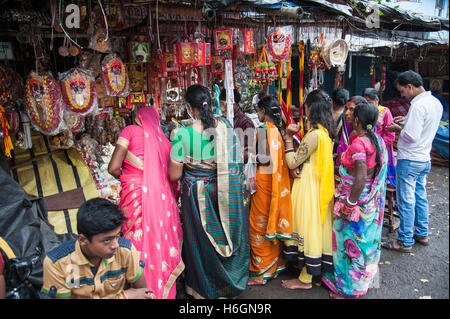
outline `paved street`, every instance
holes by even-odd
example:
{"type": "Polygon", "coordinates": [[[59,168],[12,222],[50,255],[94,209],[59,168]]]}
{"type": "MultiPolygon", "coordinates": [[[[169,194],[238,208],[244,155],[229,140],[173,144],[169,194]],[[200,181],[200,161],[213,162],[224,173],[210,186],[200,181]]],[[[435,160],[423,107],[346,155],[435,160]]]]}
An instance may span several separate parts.
{"type": "MultiPolygon", "coordinates": [[[[411,253],[400,253],[382,249],[380,264],[379,288],[371,289],[363,299],[410,299],[429,298],[436,299],[449,298],[449,167],[432,166],[432,170],[428,176],[427,190],[430,207],[430,245],[426,247],[419,244],[415,245],[411,253]]],[[[270,281],[265,287],[250,287],[237,298],[242,299],[328,299],[328,290],[318,283],[309,291],[296,290],[288,290],[281,287],[281,280],[292,278],[296,275],[293,271],[282,273],[277,279],[270,281]]],[[[383,237],[396,237],[396,234],[389,234],[388,230],[384,228],[383,237]]]]}

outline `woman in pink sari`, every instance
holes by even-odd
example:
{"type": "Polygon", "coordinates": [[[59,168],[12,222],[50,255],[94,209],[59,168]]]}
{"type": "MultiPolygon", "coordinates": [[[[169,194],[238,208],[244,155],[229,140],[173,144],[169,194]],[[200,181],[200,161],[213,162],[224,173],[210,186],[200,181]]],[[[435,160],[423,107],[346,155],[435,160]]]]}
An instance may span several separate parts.
{"type": "Polygon", "coordinates": [[[176,295],[176,279],[185,268],[181,258],[181,244],[183,236],[174,188],[174,184],[169,181],[167,172],[170,159],[171,144],[161,129],[157,111],[150,107],[143,107],[137,113],[136,121],[137,125],[128,125],[121,133],[119,138],[108,169],[109,173],[121,181],[120,207],[127,219],[123,226],[124,238],[129,239],[142,254],[141,259],[146,263],[144,272],[148,287],[152,289],[157,299],[174,299],[176,295]]]}

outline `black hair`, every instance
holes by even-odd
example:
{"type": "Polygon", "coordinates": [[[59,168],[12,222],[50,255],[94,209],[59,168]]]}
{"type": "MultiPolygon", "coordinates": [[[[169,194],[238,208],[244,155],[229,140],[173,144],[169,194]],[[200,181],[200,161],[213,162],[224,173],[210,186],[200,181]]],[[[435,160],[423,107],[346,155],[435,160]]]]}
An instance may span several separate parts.
{"type": "MultiPolygon", "coordinates": [[[[236,89],[234,89],[234,102],[237,104],[239,104],[241,100],[241,96],[238,90],[236,89]]],[[[223,88],[220,93],[219,98],[222,101],[226,101],[226,90],[227,89],[223,88]]]]}
{"type": "Polygon", "coordinates": [[[358,119],[361,124],[363,129],[367,131],[367,136],[374,147],[376,151],[376,157],[375,176],[377,175],[381,166],[381,159],[380,157],[381,149],[374,131],[376,128],[378,117],[378,108],[364,99],[355,102],[354,117],[358,119]],[[367,128],[369,124],[373,128],[367,128]]]}
{"type": "Polygon", "coordinates": [[[78,234],[83,234],[90,242],[93,236],[111,231],[121,226],[126,219],[126,218],[117,205],[108,200],[100,198],[93,198],[83,203],[80,207],[77,214],[77,230],[78,234]]]}
{"type": "Polygon", "coordinates": [[[417,88],[423,86],[423,80],[421,76],[417,73],[411,70],[409,70],[399,74],[396,79],[395,84],[398,84],[402,86],[406,86],[409,84],[411,84],[417,88]]]}
{"type": "Polygon", "coordinates": [[[331,100],[327,93],[320,89],[318,89],[309,93],[305,101],[305,105],[306,105],[310,108],[309,119],[312,127],[316,129],[318,128],[317,124],[320,124],[327,130],[330,137],[333,141],[335,139],[336,131],[335,124],[333,118],[332,111],[331,100]]]}
{"type": "Polygon", "coordinates": [[[347,102],[349,99],[349,92],[347,89],[343,88],[337,88],[333,91],[332,96],[332,98],[336,105],[340,106],[344,106],[347,102]]]}
{"type": "Polygon", "coordinates": [[[259,100],[257,107],[264,110],[273,120],[281,135],[283,136],[284,134],[284,129],[283,122],[281,116],[281,110],[280,103],[277,97],[276,97],[272,95],[268,95],[259,100]]]}
{"type": "Polygon", "coordinates": [[[377,100],[379,98],[378,95],[378,91],[374,88],[365,88],[362,95],[363,97],[367,97],[372,100],[377,100]]]}
{"type": "MultiPolygon", "coordinates": [[[[212,100],[211,95],[208,89],[201,85],[191,85],[186,91],[184,98],[189,103],[191,107],[200,110],[200,118],[203,124],[203,129],[206,130],[210,128],[214,128],[215,124],[214,115],[211,109],[212,100]]],[[[210,139],[213,140],[215,134],[211,134],[210,139]]]]}

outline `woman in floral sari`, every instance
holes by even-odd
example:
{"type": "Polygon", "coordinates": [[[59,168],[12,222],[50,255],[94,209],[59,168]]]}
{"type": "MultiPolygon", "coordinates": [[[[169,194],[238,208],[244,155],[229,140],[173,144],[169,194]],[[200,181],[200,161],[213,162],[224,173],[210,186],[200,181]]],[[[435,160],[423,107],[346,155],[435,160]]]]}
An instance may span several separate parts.
{"type": "Polygon", "coordinates": [[[240,294],[246,287],[248,279],[249,255],[248,207],[244,202],[243,196],[245,192],[242,152],[232,126],[225,117],[215,118],[211,110],[212,100],[208,89],[200,85],[193,85],[188,88],[185,94],[185,99],[189,104],[187,109],[194,121],[190,126],[180,128],[173,139],[169,175],[172,181],[182,179],[182,213],[184,240],[182,254],[186,267],[185,275],[186,293],[196,298],[233,298],[240,294]]]}
{"type": "Polygon", "coordinates": [[[175,279],[184,271],[184,266],[181,256],[182,231],[174,188],[168,177],[168,166],[170,158],[171,144],[164,134],[159,124],[159,117],[157,111],[150,107],[143,107],[137,113],[136,121],[137,125],[129,125],[122,131],[111,159],[108,170],[115,177],[121,180],[120,207],[127,219],[123,227],[123,236],[131,241],[142,254],[141,258],[146,264],[144,271],[148,287],[152,289],[158,299],[175,299],[176,293],[175,279]]]}
{"type": "Polygon", "coordinates": [[[292,237],[292,204],[291,200],[289,170],[284,159],[284,142],[280,133],[282,124],[280,104],[276,96],[266,96],[259,101],[256,108],[259,121],[263,123],[258,129],[257,140],[258,149],[253,161],[257,163],[256,178],[257,191],[252,195],[250,207],[250,240],[251,248],[250,279],[247,285],[266,285],[267,280],[275,278],[282,271],[286,268],[286,263],[282,257],[283,246],[282,241],[292,237]]]}
{"type": "Polygon", "coordinates": [[[349,148],[342,156],[339,172],[340,176],[340,183],[336,189],[335,196],[333,231],[333,252],[334,274],[325,274],[322,278],[323,282],[331,289],[330,298],[356,298],[366,294],[368,290],[374,283],[374,278],[378,271],[378,266],[381,250],[381,237],[385,199],[387,167],[387,152],[383,141],[374,131],[378,116],[378,109],[363,99],[356,103],[353,126],[356,133],[351,139],[349,148]]]}

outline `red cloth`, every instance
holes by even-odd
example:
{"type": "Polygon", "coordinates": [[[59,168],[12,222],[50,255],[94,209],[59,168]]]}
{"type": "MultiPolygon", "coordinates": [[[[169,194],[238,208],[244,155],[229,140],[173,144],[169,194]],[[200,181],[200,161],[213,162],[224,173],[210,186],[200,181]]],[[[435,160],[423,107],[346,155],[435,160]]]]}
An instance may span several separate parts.
{"type": "Polygon", "coordinates": [[[410,104],[409,102],[404,99],[400,98],[395,98],[387,101],[383,101],[383,106],[388,107],[394,117],[399,116],[406,116],[408,112],[410,104]]]}
{"type": "Polygon", "coordinates": [[[358,137],[357,135],[353,135],[350,139],[350,144],[348,148],[342,156],[341,163],[349,170],[354,170],[354,160],[366,160],[367,169],[370,169],[376,166],[376,152],[374,147],[371,143],[369,139],[365,137],[358,137]]]}

